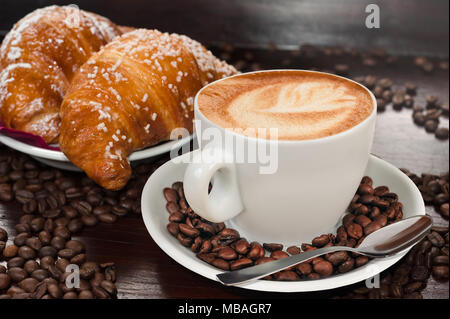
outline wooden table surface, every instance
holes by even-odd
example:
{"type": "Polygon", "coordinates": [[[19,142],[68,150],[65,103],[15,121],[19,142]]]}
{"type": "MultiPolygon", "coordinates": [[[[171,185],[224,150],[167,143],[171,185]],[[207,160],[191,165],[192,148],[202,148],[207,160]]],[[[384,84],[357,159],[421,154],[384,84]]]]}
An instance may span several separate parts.
{"type": "MultiPolygon", "coordinates": [[[[194,273],[172,260],[155,244],[147,232],[141,217],[134,215],[119,219],[115,224],[100,224],[92,228],[85,228],[79,237],[74,237],[86,243],[88,260],[102,262],[115,261],[118,271],[117,285],[119,298],[327,298],[339,294],[340,290],[310,293],[265,293],[224,286],[194,273]]],[[[378,116],[373,153],[398,167],[404,167],[416,173],[440,173],[449,170],[449,141],[438,141],[433,135],[414,125],[411,118],[412,110],[404,109],[399,112],[393,110],[389,105],[386,111],[378,116]]],[[[448,71],[439,70],[428,76],[412,65],[412,57],[403,57],[396,67],[383,65],[372,68],[364,67],[354,59],[347,57],[345,62],[350,63],[351,76],[372,74],[382,77],[389,77],[394,80],[394,87],[409,81],[416,83],[419,88],[415,103],[424,105],[424,100],[427,94],[434,94],[442,101],[448,103],[449,99],[448,71]]],[[[15,233],[14,226],[21,215],[19,204],[0,204],[0,227],[6,228],[12,237],[15,233]]],[[[264,68],[275,68],[286,67],[280,62],[291,54],[283,52],[254,51],[255,60],[261,63],[264,68]]],[[[449,298],[449,283],[437,283],[430,279],[427,287],[423,293],[424,298],[449,298]]],[[[287,67],[294,68],[307,68],[311,66],[299,58],[290,58],[293,62],[287,67]]],[[[444,220],[429,207],[428,212],[433,216],[435,224],[448,226],[448,221],[444,220]]],[[[441,121],[442,125],[448,127],[448,119],[441,121]]]]}

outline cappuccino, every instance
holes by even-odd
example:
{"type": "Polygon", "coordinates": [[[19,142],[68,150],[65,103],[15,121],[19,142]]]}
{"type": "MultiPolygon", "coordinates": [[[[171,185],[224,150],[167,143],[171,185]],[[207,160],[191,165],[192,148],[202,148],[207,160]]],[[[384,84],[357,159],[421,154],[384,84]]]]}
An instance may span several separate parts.
{"type": "MultiPolygon", "coordinates": [[[[212,83],[201,91],[197,98],[198,107],[205,117],[217,125],[227,129],[236,131],[248,136],[257,136],[257,129],[278,129],[278,140],[304,140],[322,138],[343,132],[360,123],[370,115],[375,107],[371,96],[365,88],[349,80],[329,74],[296,70],[290,71],[277,71],[242,74],[212,83]]],[[[264,138],[274,138],[266,134],[264,138]]]]}

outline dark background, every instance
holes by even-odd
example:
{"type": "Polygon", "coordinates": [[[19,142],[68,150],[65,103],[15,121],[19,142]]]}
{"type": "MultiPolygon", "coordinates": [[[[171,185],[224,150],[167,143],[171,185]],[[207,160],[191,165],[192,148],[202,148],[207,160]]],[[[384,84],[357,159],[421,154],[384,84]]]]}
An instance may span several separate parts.
{"type": "Polygon", "coordinates": [[[0,0],[0,32],[4,35],[16,21],[34,9],[52,4],[76,4],[81,8],[109,17],[114,23],[136,27],[155,28],[165,31],[183,33],[205,44],[213,44],[219,42],[230,42],[246,46],[258,46],[273,43],[284,48],[293,48],[304,42],[320,45],[340,44],[349,47],[365,48],[370,47],[389,47],[390,53],[401,54],[421,54],[448,57],[449,0],[353,0],[226,0],[110,0],[54,1],[38,0],[0,0]],[[366,16],[365,9],[369,3],[375,3],[380,7],[381,29],[367,29],[364,24],[366,16]]]}

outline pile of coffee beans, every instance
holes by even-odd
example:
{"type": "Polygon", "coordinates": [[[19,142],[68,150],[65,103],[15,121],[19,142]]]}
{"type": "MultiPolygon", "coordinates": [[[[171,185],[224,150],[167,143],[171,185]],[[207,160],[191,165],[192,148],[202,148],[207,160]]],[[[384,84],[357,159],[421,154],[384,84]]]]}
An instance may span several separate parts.
{"type": "MultiPolygon", "coordinates": [[[[0,258],[7,260],[6,267],[0,264],[0,299],[92,299],[96,298],[103,299],[116,298],[117,290],[114,283],[116,279],[116,268],[114,263],[106,263],[102,264],[86,261],[86,250],[84,244],[80,241],[56,235],[53,238],[48,230],[43,230],[36,234],[23,232],[16,236],[13,244],[6,245],[7,235],[6,231],[0,227],[0,240],[0,258]],[[67,271],[68,265],[77,265],[79,270],[79,285],[76,289],[72,284],[76,282],[69,280],[71,286],[66,284],[73,271],[67,271]]],[[[26,218],[22,218],[23,226],[26,222],[26,218]]]]}
{"type": "Polygon", "coordinates": [[[444,218],[448,220],[449,218],[449,172],[443,173],[441,175],[427,174],[424,173],[419,176],[415,174],[404,168],[400,169],[414,182],[420,191],[426,205],[433,206],[436,212],[437,212],[444,218]]]}
{"type": "MultiPolygon", "coordinates": [[[[414,58],[414,64],[417,68],[421,69],[424,73],[428,74],[433,73],[433,72],[436,68],[435,63],[428,58],[429,57],[422,56],[418,56],[414,58]]],[[[439,69],[446,71],[449,69],[449,63],[450,62],[442,60],[444,61],[439,61],[437,64],[439,69]]]]}
{"type": "Polygon", "coordinates": [[[15,227],[17,235],[13,238],[9,238],[5,230],[0,228],[0,298],[81,298],[115,298],[117,294],[115,283],[117,274],[114,263],[97,263],[87,260],[85,245],[80,241],[72,239],[73,234],[80,234],[84,227],[93,227],[100,222],[111,223],[128,214],[140,214],[140,198],[143,187],[148,177],[160,163],[138,166],[134,170],[132,179],[123,190],[116,192],[103,189],[87,177],[46,167],[26,156],[0,146],[0,202],[15,202],[21,204],[23,213],[15,227]],[[65,279],[71,274],[65,271],[70,264],[79,266],[80,288],[66,288],[65,279]]]}
{"type": "Polygon", "coordinates": [[[418,244],[413,247],[404,258],[392,267],[386,270],[380,274],[380,278],[379,287],[368,288],[364,283],[359,283],[350,287],[344,288],[344,292],[339,292],[335,298],[356,299],[384,299],[389,298],[418,299],[422,299],[421,291],[426,288],[430,276],[435,280],[439,282],[448,282],[449,278],[449,258],[448,254],[449,244],[449,232],[448,227],[433,227],[431,233],[418,244]]]}
{"type": "Polygon", "coordinates": [[[443,140],[447,140],[449,137],[449,129],[445,127],[439,127],[440,123],[440,118],[444,117],[448,118],[449,114],[449,108],[448,104],[441,103],[436,96],[432,95],[428,95],[426,99],[426,106],[417,106],[413,108],[413,112],[412,117],[415,124],[420,127],[424,127],[427,133],[431,133],[435,135],[437,139],[443,140]]]}
{"type": "MultiPolygon", "coordinates": [[[[198,258],[222,270],[235,270],[268,262],[323,247],[340,246],[357,247],[367,235],[391,223],[403,218],[402,204],[395,193],[391,192],[387,186],[373,187],[372,179],[366,175],[362,180],[358,189],[348,208],[349,213],[344,216],[342,224],[337,230],[337,234],[324,234],[313,239],[311,243],[304,243],[299,246],[291,246],[283,250],[284,246],[278,243],[267,243],[249,242],[246,238],[242,238],[237,230],[225,227],[224,223],[211,223],[197,215],[189,206],[184,196],[183,186],[181,182],[174,183],[171,188],[164,188],[163,193],[167,201],[166,207],[169,214],[167,229],[182,245],[191,249],[198,258]]],[[[345,273],[353,269],[364,265],[369,261],[368,257],[341,251],[319,257],[282,271],[264,278],[268,280],[294,281],[304,279],[316,279],[323,278],[340,273],[345,273]]]]}
{"type": "Polygon", "coordinates": [[[377,112],[384,112],[388,104],[392,104],[393,109],[399,111],[403,108],[411,109],[414,105],[414,97],[416,94],[417,87],[412,83],[407,83],[405,89],[400,88],[395,90],[393,88],[393,81],[389,78],[383,78],[379,79],[372,75],[366,76],[360,76],[353,79],[365,86],[372,91],[377,100],[377,112]]]}

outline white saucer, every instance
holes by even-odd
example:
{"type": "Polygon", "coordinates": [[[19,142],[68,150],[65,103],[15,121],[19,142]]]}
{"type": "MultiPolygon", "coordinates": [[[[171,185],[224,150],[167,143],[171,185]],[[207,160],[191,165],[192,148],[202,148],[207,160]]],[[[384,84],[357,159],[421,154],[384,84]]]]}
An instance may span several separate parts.
{"type": "MultiPolygon", "coordinates": [[[[63,152],[55,150],[46,149],[30,145],[7,136],[0,134],[0,142],[11,148],[29,155],[39,161],[47,165],[61,169],[80,172],[81,170],[70,162],[63,152]]],[[[178,148],[187,143],[193,138],[192,134],[181,139],[169,141],[161,144],[133,152],[129,157],[130,162],[133,162],[152,158],[178,148]]]]}
{"type": "MultiPolygon", "coordinates": [[[[222,271],[198,259],[191,250],[181,245],[176,238],[169,234],[166,227],[168,223],[168,214],[165,207],[166,201],[162,191],[164,187],[170,187],[174,181],[183,181],[184,172],[187,164],[183,164],[182,157],[191,156],[187,153],[176,159],[177,163],[172,160],[164,164],[153,173],[147,182],[143,190],[141,204],[143,218],[148,231],[153,239],[160,247],[167,254],[181,265],[211,280],[217,281],[216,275],[222,271]]],[[[289,282],[260,280],[250,283],[238,285],[239,287],[253,290],[283,292],[305,292],[331,289],[356,283],[372,277],[394,264],[406,254],[407,250],[388,258],[370,260],[368,264],[346,273],[322,279],[305,281],[289,282]]],[[[420,192],[412,181],[396,167],[374,156],[371,156],[365,174],[373,178],[374,185],[387,185],[391,190],[399,195],[399,199],[403,204],[404,217],[425,214],[425,207],[420,192]]],[[[246,238],[250,241],[258,241],[258,238],[246,238]]]]}

